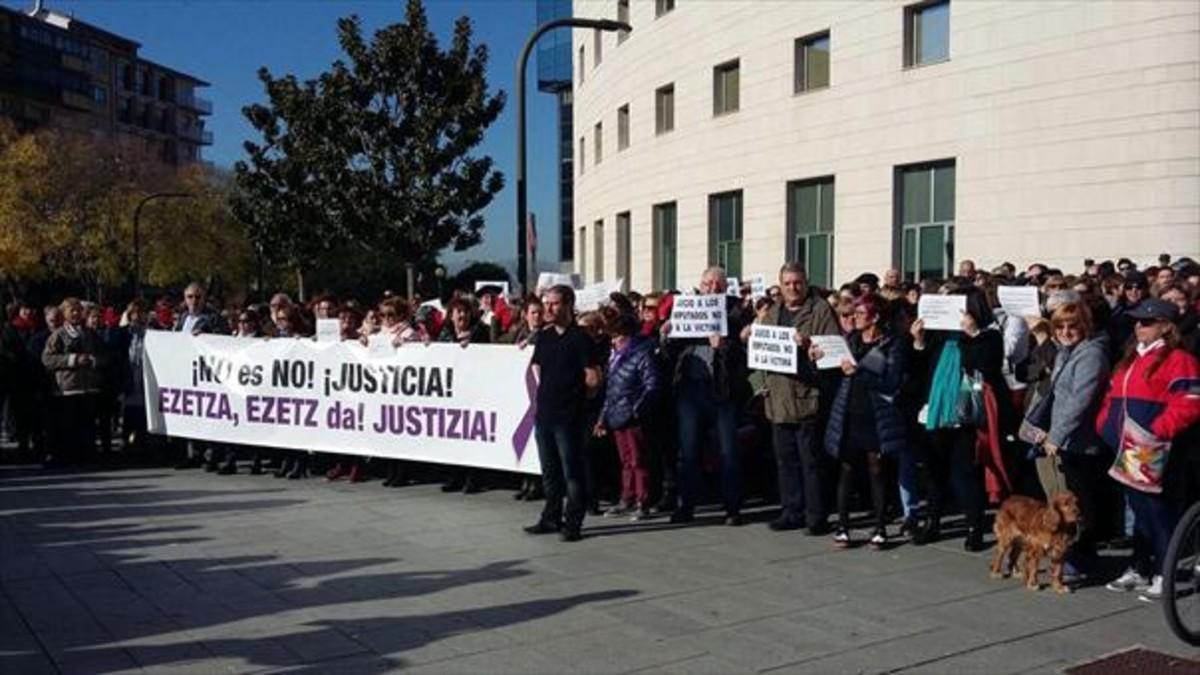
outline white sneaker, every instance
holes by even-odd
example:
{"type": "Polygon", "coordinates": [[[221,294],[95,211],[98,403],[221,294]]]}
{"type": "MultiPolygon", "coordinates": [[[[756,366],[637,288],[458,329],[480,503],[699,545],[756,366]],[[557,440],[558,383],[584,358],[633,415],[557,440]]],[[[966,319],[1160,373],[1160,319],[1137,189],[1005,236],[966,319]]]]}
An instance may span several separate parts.
{"type": "Polygon", "coordinates": [[[607,518],[613,518],[628,515],[632,508],[631,506],[623,503],[618,503],[604,512],[603,516],[607,518]]]}
{"type": "Polygon", "coordinates": [[[1145,588],[1139,596],[1139,600],[1150,603],[1157,602],[1162,596],[1162,575],[1154,575],[1152,582],[1147,588],[1145,588]]]}
{"type": "Polygon", "coordinates": [[[1150,580],[1133,569],[1129,568],[1118,578],[1108,583],[1105,587],[1111,591],[1120,592],[1130,592],[1136,590],[1144,589],[1150,586],[1150,580]]]}

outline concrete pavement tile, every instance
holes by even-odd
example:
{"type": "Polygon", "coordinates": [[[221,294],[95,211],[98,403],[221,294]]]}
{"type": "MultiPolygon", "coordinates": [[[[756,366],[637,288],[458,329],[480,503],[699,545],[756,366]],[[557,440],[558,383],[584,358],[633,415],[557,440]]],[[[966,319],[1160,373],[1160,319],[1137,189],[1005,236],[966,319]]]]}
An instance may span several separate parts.
{"type": "Polygon", "coordinates": [[[667,664],[655,665],[634,673],[650,673],[666,675],[726,675],[745,671],[735,664],[712,655],[708,654],[701,656],[687,659],[683,661],[667,664]]]}
{"type": "Polygon", "coordinates": [[[124,670],[137,670],[140,666],[127,651],[117,648],[105,648],[96,650],[69,651],[55,656],[56,666],[64,673],[107,673],[124,670]]]}
{"type": "Polygon", "coordinates": [[[618,625],[619,620],[586,606],[575,606],[549,615],[534,614],[528,609],[516,607],[498,607],[476,615],[475,620],[499,631],[516,643],[539,643],[560,638],[567,635],[588,634],[618,625]]]}
{"type": "Polygon", "coordinates": [[[24,675],[60,675],[60,672],[49,657],[39,653],[22,653],[0,652],[0,672],[24,675]]]}
{"type": "Polygon", "coordinates": [[[305,662],[313,662],[357,654],[367,651],[366,646],[333,629],[323,628],[322,629],[291,633],[278,636],[274,639],[305,662]]]}
{"type": "Polygon", "coordinates": [[[367,654],[333,659],[317,663],[275,670],[270,672],[286,673],[297,675],[324,675],[328,673],[336,673],[340,675],[377,675],[381,673],[390,673],[403,671],[407,672],[409,668],[403,659],[382,657],[372,654],[367,654]]]}
{"type": "Polygon", "coordinates": [[[418,673],[456,675],[476,675],[480,673],[492,673],[535,674],[558,675],[564,671],[564,665],[529,647],[512,647],[482,653],[435,661],[427,664],[406,668],[407,672],[418,673]]]}
{"type": "Polygon", "coordinates": [[[562,664],[567,671],[588,673],[632,671],[681,661],[707,654],[704,649],[679,641],[649,637],[634,629],[622,626],[617,626],[563,637],[535,644],[534,649],[562,664]]]}
{"type": "Polygon", "coordinates": [[[198,643],[187,640],[180,641],[178,635],[173,637],[159,636],[140,639],[135,644],[125,644],[122,648],[141,666],[155,672],[169,664],[184,663],[210,658],[211,654],[198,643]]]}
{"type": "Polygon", "coordinates": [[[622,625],[656,638],[669,638],[701,632],[710,626],[673,609],[664,602],[631,602],[594,609],[598,612],[611,617],[622,625]]]}
{"type": "Polygon", "coordinates": [[[792,605],[759,597],[751,600],[741,594],[736,586],[705,589],[646,601],[666,607],[672,611],[686,616],[707,626],[718,626],[744,622],[793,610],[792,605]]]}

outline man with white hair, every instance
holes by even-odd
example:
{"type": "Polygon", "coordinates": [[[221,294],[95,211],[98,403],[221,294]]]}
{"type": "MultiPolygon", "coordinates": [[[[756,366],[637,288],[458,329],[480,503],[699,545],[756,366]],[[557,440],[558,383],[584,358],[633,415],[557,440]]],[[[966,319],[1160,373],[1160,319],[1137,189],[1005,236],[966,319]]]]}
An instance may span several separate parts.
{"type": "MultiPolygon", "coordinates": [[[[177,316],[173,331],[196,335],[227,332],[223,329],[223,323],[219,314],[207,306],[205,288],[200,282],[192,281],[184,290],[184,311],[177,316]]],[[[174,467],[179,470],[201,467],[202,459],[209,471],[218,470],[215,451],[213,447],[205,447],[199,442],[188,440],[183,459],[174,467]]]]}
{"type": "MultiPolygon", "coordinates": [[[[738,336],[746,323],[738,298],[727,296],[727,278],[724,268],[713,266],[704,271],[696,292],[703,295],[726,295],[727,327],[726,334],[697,338],[667,340],[666,347],[673,369],[679,444],[678,471],[679,504],[671,518],[672,523],[692,522],[700,488],[700,451],[709,431],[713,430],[721,460],[721,484],[726,526],[741,525],[741,478],[736,439],[739,408],[738,396],[746,383],[746,354],[738,336]]],[[[669,337],[670,325],[669,321],[663,325],[663,335],[669,337]]]]}

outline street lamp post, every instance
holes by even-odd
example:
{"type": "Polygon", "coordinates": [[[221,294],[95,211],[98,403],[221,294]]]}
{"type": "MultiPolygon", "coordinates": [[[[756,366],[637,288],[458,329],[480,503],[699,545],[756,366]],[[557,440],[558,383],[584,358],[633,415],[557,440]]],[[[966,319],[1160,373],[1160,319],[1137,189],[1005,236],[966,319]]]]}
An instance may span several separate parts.
{"type": "Polygon", "coordinates": [[[134,212],[133,225],[134,281],[135,298],[141,298],[140,255],[141,250],[140,231],[140,217],[143,207],[148,203],[157,199],[182,198],[193,198],[193,194],[178,192],[164,192],[148,195],[139,202],[134,212]]]}
{"type": "Polygon", "coordinates": [[[516,74],[517,96],[517,216],[516,222],[518,247],[518,280],[525,292],[529,290],[527,236],[526,227],[527,205],[526,164],[525,73],[529,55],[538,39],[548,31],[562,27],[590,28],[607,31],[632,31],[632,27],[627,23],[608,19],[594,19],[571,17],[548,22],[539,26],[527,40],[519,57],[516,74]]]}

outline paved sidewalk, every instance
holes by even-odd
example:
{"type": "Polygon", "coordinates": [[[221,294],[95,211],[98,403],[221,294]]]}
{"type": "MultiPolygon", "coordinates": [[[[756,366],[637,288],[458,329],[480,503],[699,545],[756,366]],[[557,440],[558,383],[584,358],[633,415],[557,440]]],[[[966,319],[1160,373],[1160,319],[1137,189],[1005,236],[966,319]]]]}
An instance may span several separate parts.
{"type": "Polygon", "coordinates": [[[378,672],[396,669],[453,673],[544,672],[1048,672],[1137,643],[1181,655],[1196,655],[1168,632],[1159,607],[1095,587],[1064,597],[987,579],[987,554],[965,554],[956,540],[922,548],[904,545],[886,552],[833,550],[828,539],[772,533],[762,524],[673,527],[661,519],[642,524],[593,519],[577,545],[521,534],[519,527],[534,521],[538,506],[513,501],[508,490],[470,496],[442,494],[435,485],[386,490],[376,482],[356,485],[144,469],[84,473],[25,471],[0,467],[0,673],[193,672],[378,672]]]}

